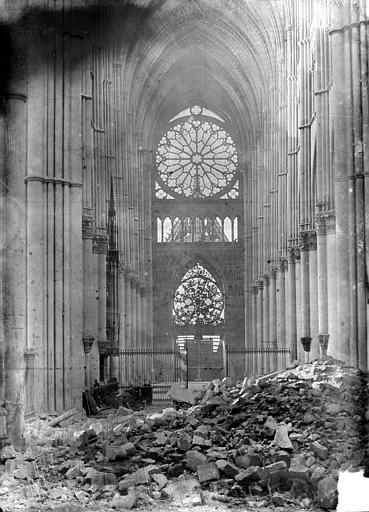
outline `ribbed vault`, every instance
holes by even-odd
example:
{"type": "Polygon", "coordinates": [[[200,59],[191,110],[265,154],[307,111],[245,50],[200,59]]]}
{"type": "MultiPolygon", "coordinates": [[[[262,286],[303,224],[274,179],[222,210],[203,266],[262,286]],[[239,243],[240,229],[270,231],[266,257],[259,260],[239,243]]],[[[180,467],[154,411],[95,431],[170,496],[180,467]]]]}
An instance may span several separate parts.
{"type": "Polygon", "coordinates": [[[253,0],[230,0],[226,2],[204,0],[183,2],[173,1],[152,3],[150,13],[139,20],[136,30],[129,26],[133,41],[123,48],[125,67],[123,72],[129,95],[129,111],[135,112],[137,130],[142,133],[144,146],[154,148],[165,128],[170,118],[189,105],[198,103],[218,113],[232,123],[235,140],[245,148],[251,144],[252,132],[258,128],[264,103],[276,79],[276,62],[279,55],[283,53],[283,26],[281,22],[284,12],[284,0],[260,2],[256,11],[253,0]]]}

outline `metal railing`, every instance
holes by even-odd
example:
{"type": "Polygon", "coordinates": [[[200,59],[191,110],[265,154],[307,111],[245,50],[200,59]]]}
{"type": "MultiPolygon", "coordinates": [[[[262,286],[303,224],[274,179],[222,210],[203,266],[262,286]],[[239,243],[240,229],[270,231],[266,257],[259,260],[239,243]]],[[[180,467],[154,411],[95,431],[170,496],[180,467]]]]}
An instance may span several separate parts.
{"type": "Polygon", "coordinates": [[[225,351],[225,362],[226,374],[233,379],[238,380],[251,375],[259,376],[267,374],[287,367],[290,361],[290,348],[274,347],[266,347],[244,348],[240,349],[227,347],[225,351]]]}
{"type": "Polygon", "coordinates": [[[146,383],[155,384],[174,383],[187,384],[187,352],[174,349],[133,349],[131,350],[123,350],[118,353],[119,361],[119,381],[122,386],[141,386],[146,383]]]}

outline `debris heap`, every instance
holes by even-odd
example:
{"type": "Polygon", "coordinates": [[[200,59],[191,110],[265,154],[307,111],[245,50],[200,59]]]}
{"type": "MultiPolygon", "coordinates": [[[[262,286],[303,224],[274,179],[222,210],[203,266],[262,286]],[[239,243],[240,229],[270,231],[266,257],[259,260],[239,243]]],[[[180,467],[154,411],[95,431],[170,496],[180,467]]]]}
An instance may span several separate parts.
{"type": "Polygon", "coordinates": [[[76,501],[83,505],[105,501],[104,509],[130,509],[140,504],[165,499],[180,500],[180,504],[201,505],[205,496],[218,502],[251,504],[259,502],[275,506],[294,504],[307,509],[315,506],[330,509],[337,505],[337,481],[340,470],[363,467],[365,463],[365,427],[366,382],[359,371],[331,358],[327,358],[259,379],[246,379],[235,384],[228,378],[213,381],[196,396],[187,390],[175,388],[171,391],[175,406],[156,413],[135,412],[122,407],[104,419],[82,420],[76,423],[73,415],[64,419],[64,428],[38,418],[27,425],[27,453],[19,455],[10,447],[5,447],[0,454],[3,470],[1,477],[0,503],[12,489],[27,500],[31,498],[37,503],[50,500],[76,501]]]}

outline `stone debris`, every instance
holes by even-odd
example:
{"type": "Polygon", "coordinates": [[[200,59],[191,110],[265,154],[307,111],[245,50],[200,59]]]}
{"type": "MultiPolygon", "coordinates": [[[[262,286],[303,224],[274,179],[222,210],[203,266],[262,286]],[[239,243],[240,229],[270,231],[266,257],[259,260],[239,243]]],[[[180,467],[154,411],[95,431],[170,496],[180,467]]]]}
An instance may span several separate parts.
{"type": "Polygon", "coordinates": [[[0,452],[0,507],[3,511],[22,510],[22,503],[39,510],[40,503],[55,510],[63,504],[77,504],[82,508],[96,506],[100,509],[129,510],[165,499],[182,506],[195,507],[215,502],[246,506],[248,511],[261,506],[283,508],[294,505],[303,511],[314,506],[329,510],[337,506],[337,482],[340,471],[363,468],[365,464],[365,435],[368,430],[365,425],[366,383],[358,371],[330,358],[281,372],[259,380],[250,377],[236,384],[229,378],[213,381],[197,395],[181,388],[174,391],[176,409],[172,407],[151,414],[122,407],[112,409],[106,418],[85,418],[80,413],[56,418],[34,418],[26,424],[25,440],[27,447],[25,453],[18,452],[10,445],[3,446],[0,452]],[[60,424],[72,418],[71,423],[61,429],[60,424]]]}

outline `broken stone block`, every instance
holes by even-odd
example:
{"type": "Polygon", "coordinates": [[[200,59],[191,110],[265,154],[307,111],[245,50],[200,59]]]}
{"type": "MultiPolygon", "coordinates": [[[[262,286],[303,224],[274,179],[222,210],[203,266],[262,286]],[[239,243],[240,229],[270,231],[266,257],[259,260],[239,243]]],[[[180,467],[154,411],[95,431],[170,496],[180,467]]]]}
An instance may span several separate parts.
{"type": "Polygon", "coordinates": [[[316,461],[315,457],[311,456],[306,460],[305,464],[309,469],[316,461]]]}
{"type": "Polygon", "coordinates": [[[275,436],[274,439],[274,443],[280,448],[284,450],[293,450],[293,446],[290,439],[288,435],[287,425],[285,423],[281,423],[276,426],[275,436]]]}
{"type": "Polygon", "coordinates": [[[0,415],[0,438],[6,438],[7,436],[7,429],[6,416],[7,415],[4,414],[0,415]]]}
{"type": "Polygon", "coordinates": [[[128,416],[133,414],[133,410],[126,408],[122,406],[120,406],[117,411],[116,410],[115,416],[128,416]]]}
{"type": "Polygon", "coordinates": [[[312,473],[311,477],[310,479],[312,483],[316,482],[322,478],[326,471],[325,467],[319,466],[317,467],[316,467],[312,473]]]}
{"type": "Polygon", "coordinates": [[[167,444],[168,440],[167,436],[165,432],[158,432],[155,434],[155,438],[154,443],[156,446],[163,446],[167,444]]]}
{"type": "Polygon", "coordinates": [[[5,445],[0,451],[0,462],[4,462],[9,459],[12,459],[17,457],[17,453],[13,446],[11,445],[5,445]]]}
{"type": "Polygon", "coordinates": [[[184,506],[191,507],[202,506],[203,504],[203,498],[201,493],[197,493],[192,496],[191,496],[184,498],[182,502],[184,506]]]}
{"type": "Polygon", "coordinates": [[[84,465],[83,461],[78,461],[75,465],[69,468],[65,475],[67,479],[71,479],[76,478],[83,475],[84,465]]]}
{"type": "Polygon", "coordinates": [[[137,501],[137,497],[135,493],[130,493],[126,496],[121,496],[121,495],[117,493],[113,498],[111,502],[110,503],[111,507],[118,509],[123,509],[130,510],[136,505],[137,501]]]}
{"type": "Polygon", "coordinates": [[[204,439],[204,437],[198,435],[194,435],[192,441],[192,445],[197,446],[205,446],[206,444],[206,439],[204,439]]]}
{"type": "Polygon", "coordinates": [[[135,486],[135,480],[130,476],[127,477],[119,481],[118,485],[118,489],[120,492],[124,492],[135,486]]]}
{"type": "Polygon", "coordinates": [[[311,487],[306,481],[298,479],[294,479],[293,482],[292,486],[289,492],[292,499],[303,498],[301,497],[307,496],[312,493],[311,492],[311,487]]]}
{"type": "Polygon", "coordinates": [[[179,478],[179,479],[171,483],[165,487],[162,491],[163,496],[170,498],[175,498],[182,499],[183,497],[191,495],[195,490],[199,488],[199,483],[196,479],[192,478],[179,478]]]}
{"type": "Polygon", "coordinates": [[[221,382],[222,385],[229,388],[234,386],[235,384],[235,383],[231,377],[224,377],[221,382]]]}
{"type": "Polygon", "coordinates": [[[288,469],[278,469],[280,470],[273,471],[268,473],[268,477],[269,483],[272,488],[277,489],[281,491],[287,491],[290,489],[291,485],[291,480],[288,469]]]}
{"type": "Polygon", "coordinates": [[[136,485],[142,484],[146,484],[150,482],[152,473],[158,473],[159,471],[158,467],[155,465],[150,465],[139,469],[132,474],[132,477],[135,482],[136,485]]]}
{"type": "Polygon", "coordinates": [[[285,451],[281,450],[272,455],[272,461],[274,462],[285,461],[288,467],[290,464],[291,457],[290,454],[285,451]]]}
{"type": "Polygon", "coordinates": [[[255,466],[261,466],[261,459],[259,455],[255,453],[250,452],[250,453],[236,457],[235,460],[236,465],[242,468],[247,469],[248,467],[255,466]]]}
{"type": "Polygon", "coordinates": [[[318,441],[314,441],[311,445],[311,448],[314,453],[315,456],[320,458],[320,459],[324,460],[327,458],[328,454],[328,448],[327,448],[319,443],[318,441]]]}
{"type": "Polygon", "coordinates": [[[258,482],[261,480],[263,473],[260,467],[258,466],[251,466],[246,469],[242,471],[235,476],[235,480],[241,485],[243,485],[258,482]]]}
{"type": "Polygon", "coordinates": [[[279,461],[265,466],[265,468],[268,472],[272,472],[277,471],[283,469],[287,469],[287,465],[285,461],[279,461]]]}
{"type": "Polygon", "coordinates": [[[7,459],[5,462],[5,472],[10,473],[12,473],[16,468],[17,464],[16,459],[7,459]]]}
{"type": "Polygon", "coordinates": [[[305,413],[302,419],[302,423],[305,425],[309,425],[313,423],[315,420],[314,416],[310,413],[309,412],[305,413]]]}
{"type": "Polygon", "coordinates": [[[209,433],[209,427],[206,425],[199,425],[194,432],[195,435],[198,435],[202,437],[207,438],[209,433]]]}
{"type": "Polygon", "coordinates": [[[269,416],[264,424],[264,429],[268,435],[273,435],[276,430],[277,424],[276,420],[271,416],[269,416]]]}
{"type": "Polygon", "coordinates": [[[214,394],[214,391],[212,389],[208,389],[205,393],[203,397],[200,402],[202,404],[206,404],[209,400],[213,398],[214,394]]]}
{"type": "Polygon", "coordinates": [[[158,489],[160,490],[164,488],[167,485],[168,481],[168,480],[166,476],[160,473],[155,473],[151,475],[151,476],[154,482],[158,485],[158,489]]]}
{"type": "Polygon", "coordinates": [[[106,456],[107,460],[111,460],[111,461],[122,458],[123,459],[134,453],[135,453],[136,449],[133,443],[130,442],[120,446],[114,445],[110,445],[106,446],[106,456]]]}
{"type": "MultiPolygon", "coordinates": [[[[93,470],[95,471],[90,473],[90,481],[91,485],[96,485],[99,489],[103,488],[106,485],[117,485],[117,478],[113,473],[103,472],[99,472],[95,470],[93,470]]],[[[88,476],[86,475],[85,479],[87,480],[88,476]]]]}
{"type": "Polygon", "coordinates": [[[188,422],[194,429],[198,428],[201,424],[201,421],[197,418],[194,416],[190,416],[188,420],[188,422]]]}
{"type": "Polygon", "coordinates": [[[230,478],[234,478],[239,472],[239,468],[230,462],[226,460],[222,459],[215,461],[215,463],[219,471],[225,475],[230,478]]]}
{"type": "Polygon", "coordinates": [[[29,499],[35,498],[35,497],[39,496],[40,492],[40,489],[38,484],[36,483],[32,483],[34,484],[27,485],[23,487],[20,491],[20,492],[24,498],[29,499]]]}
{"type": "Polygon", "coordinates": [[[291,464],[290,469],[289,467],[289,472],[292,479],[299,479],[308,482],[310,478],[310,472],[308,468],[304,465],[294,463],[296,464],[291,464]]]}
{"type": "Polygon", "coordinates": [[[190,450],[192,444],[192,440],[190,436],[188,434],[184,433],[183,434],[182,433],[178,439],[177,444],[177,445],[180,450],[186,452],[190,450]]]}
{"type": "Polygon", "coordinates": [[[220,475],[217,467],[215,463],[204,463],[206,464],[201,464],[197,466],[197,471],[198,479],[200,483],[205,483],[214,480],[218,480],[220,479],[220,475]]]}
{"type": "Polygon", "coordinates": [[[343,407],[339,404],[335,403],[328,403],[326,404],[325,405],[325,410],[328,414],[332,414],[335,415],[341,412],[342,408],[343,407]]]}
{"type": "Polygon", "coordinates": [[[316,504],[323,508],[330,509],[334,509],[337,507],[338,501],[337,480],[333,476],[328,476],[320,481],[318,484],[318,488],[317,493],[315,499],[316,504]]]}
{"type": "Polygon", "coordinates": [[[174,401],[181,403],[186,403],[192,405],[196,403],[199,392],[196,390],[191,390],[180,386],[176,384],[171,387],[171,388],[168,392],[168,396],[174,401]]]}
{"type": "Polygon", "coordinates": [[[186,452],[187,465],[192,471],[196,471],[198,466],[207,462],[207,458],[205,455],[200,452],[193,450],[194,451],[190,451],[186,452]]]}

